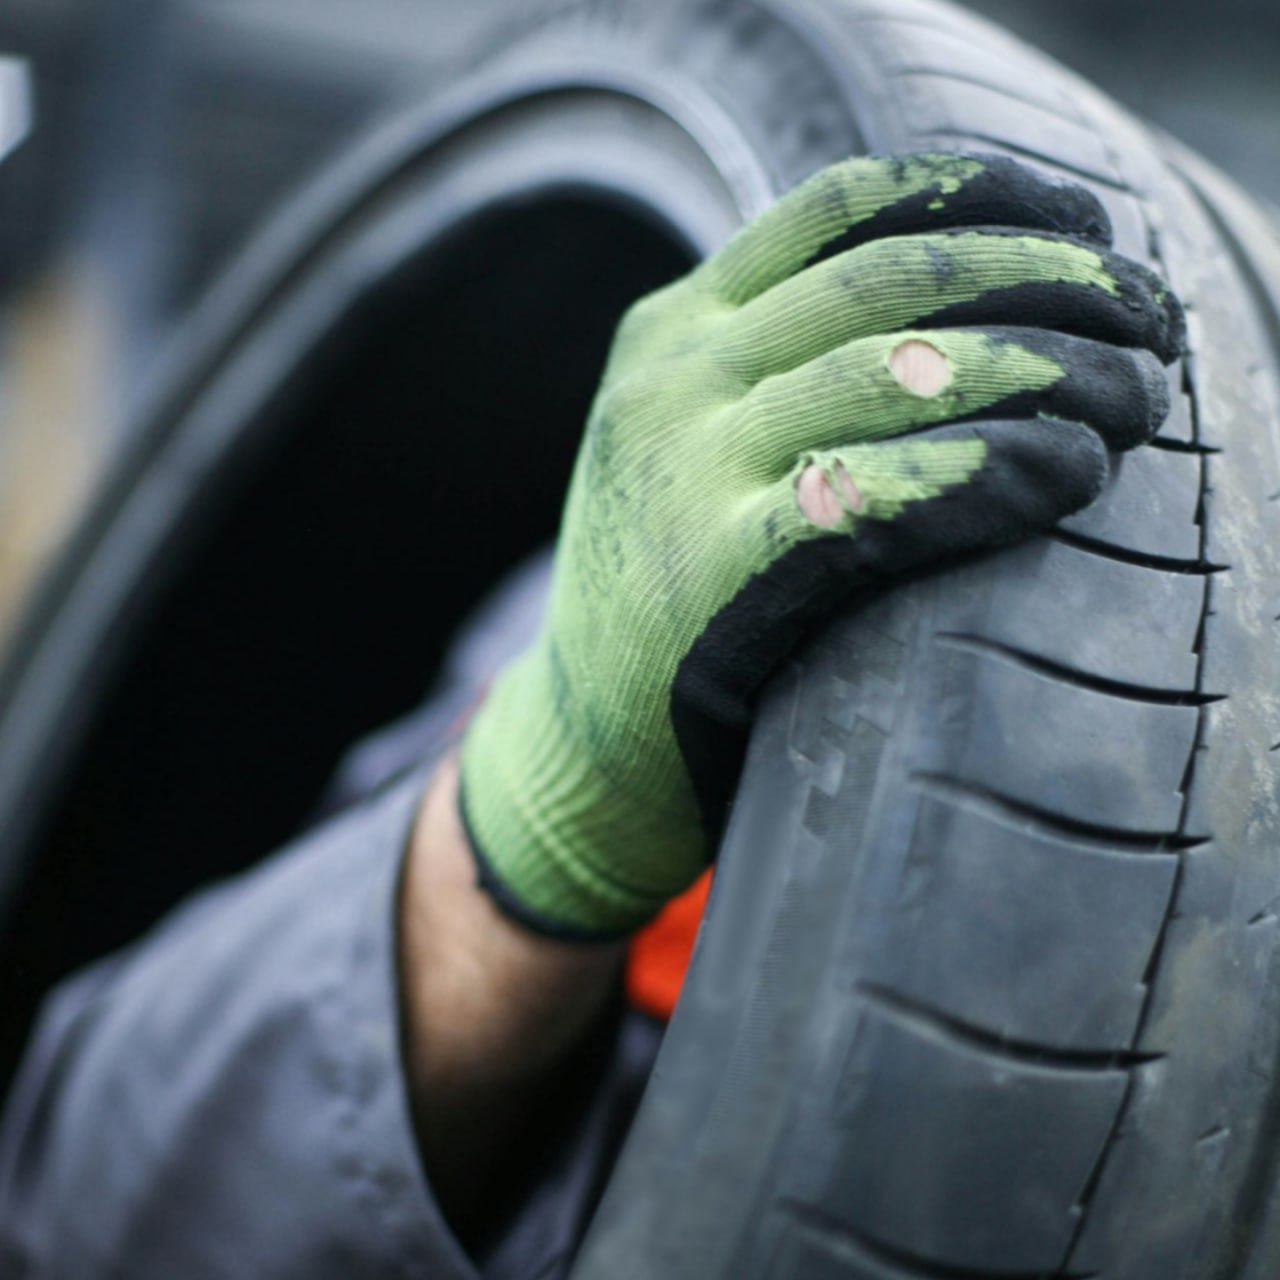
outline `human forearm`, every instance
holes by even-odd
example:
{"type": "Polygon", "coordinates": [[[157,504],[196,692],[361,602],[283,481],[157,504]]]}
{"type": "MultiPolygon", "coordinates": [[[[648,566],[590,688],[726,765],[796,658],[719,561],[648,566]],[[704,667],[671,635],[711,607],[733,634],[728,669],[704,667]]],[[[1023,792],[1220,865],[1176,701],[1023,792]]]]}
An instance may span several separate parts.
{"type": "Polygon", "coordinates": [[[474,859],[458,816],[456,762],[445,760],[426,792],[407,854],[400,899],[400,955],[405,1050],[410,1090],[426,1173],[453,1226],[464,1237],[483,1229],[484,1207],[492,1202],[503,1159],[567,1061],[571,1059],[610,1001],[623,953],[622,944],[573,944],[534,934],[497,909],[478,883],[474,859]]]}

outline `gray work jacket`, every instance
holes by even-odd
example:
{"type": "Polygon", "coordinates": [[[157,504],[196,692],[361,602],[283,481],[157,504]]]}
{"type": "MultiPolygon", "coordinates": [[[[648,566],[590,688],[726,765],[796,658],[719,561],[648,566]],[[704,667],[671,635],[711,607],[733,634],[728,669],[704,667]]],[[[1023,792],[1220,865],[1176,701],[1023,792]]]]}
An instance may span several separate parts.
{"type": "MultiPolygon", "coordinates": [[[[583,1087],[591,1096],[509,1227],[479,1265],[465,1256],[443,1220],[418,1160],[399,1049],[395,900],[400,866],[428,766],[419,764],[252,871],[198,895],[132,947],[66,982],[47,999],[0,1129],[0,1276],[7,1280],[361,1280],[365,1277],[425,1277],[435,1280],[548,1280],[565,1274],[655,1052],[658,1031],[637,1014],[625,1015],[583,1087]]],[[[353,754],[357,773],[380,774],[423,746],[505,653],[498,652],[409,723],[353,754]]],[[[497,610],[499,629],[518,640],[507,603],[497,610]]],[[[470,653],[485,646],[483,626],[471,633],[470,653]]]]}

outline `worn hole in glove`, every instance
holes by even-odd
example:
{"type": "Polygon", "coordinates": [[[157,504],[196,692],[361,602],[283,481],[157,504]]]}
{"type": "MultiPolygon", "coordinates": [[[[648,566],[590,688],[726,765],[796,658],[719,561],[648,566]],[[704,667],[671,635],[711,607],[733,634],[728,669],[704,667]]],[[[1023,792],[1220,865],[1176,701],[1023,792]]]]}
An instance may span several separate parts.
{"type": "Polygon", "coordinates": [[[819,464],[811,463],[801,472],[796,485],[797,501],[801,511],[809,521],[823,528],[833,528],[841,522],[846,512],[856,512],[862,507],[862,495],[843,466],[838,461],[833,469],[835,484],[819,464]],[[838,494],[835,485],[839,486],[838,494]]]}
{"type": "Polygon", "coordinates": [[[923,397],[934,397],[947,388],[953,380],[952,370],[946,356],[930,343],[917,339],[908,339],[895,348],[889,357],[888,368],[900,385],[913,394],[923,397]]]}

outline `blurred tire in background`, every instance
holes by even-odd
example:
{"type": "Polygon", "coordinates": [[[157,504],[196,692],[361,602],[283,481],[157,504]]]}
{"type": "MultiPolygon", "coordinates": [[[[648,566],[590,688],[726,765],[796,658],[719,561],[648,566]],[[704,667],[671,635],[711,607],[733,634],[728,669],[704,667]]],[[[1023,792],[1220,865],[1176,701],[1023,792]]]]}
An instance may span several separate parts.
{"type": "MultiPolygon", "coordinates": [[[[91,486],[176,323],[208,288],[252,230],[376,117],[417,97],[465,63],[495,7],[518,22],[519,6],[503,0],[464,4],[442,0],[227,0],[214,6],[194,0],[9,0],[0,10],[0,51],[25,57],[32,68],[36,122],[31,137],[0,169],[0,567],[0,637],[7,629],[24,587],[91,486]]],[[[1280,47],[1280,9],[1254,0],[1076,0],[974,0],[973,6],[1078,69],[1114,96],[1199,149],[1261,196],[1280,200],[1280,121],[1273,73],[1280,47]]]]}

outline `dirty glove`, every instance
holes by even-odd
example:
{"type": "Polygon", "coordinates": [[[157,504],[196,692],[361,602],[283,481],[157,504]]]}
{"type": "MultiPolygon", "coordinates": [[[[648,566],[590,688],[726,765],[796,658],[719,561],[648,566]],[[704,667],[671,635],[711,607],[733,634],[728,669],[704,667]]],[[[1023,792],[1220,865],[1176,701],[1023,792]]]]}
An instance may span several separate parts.
{"type": "Polygon", "coordinates": [[[637,302],[620,325],[580,451],[561,530],[548,617],[536,646],[502,675],[470,726],[462,751],[462,809],[486,887],[507,910],[535,928],[568,936],[607,936],[638,927],[695,878],[710,859],[758,687],[814,618],[859,586],[954,553],[1005,543],[1049,526],[1097,496],[1108,471],[1107,451],[1132,448],[1153,434],[1169,407],[1162,367],[1182,349],[1180,307],[1146,269],[1110,253],[1107,215],[1086,190],[1054,182],[1002,157],[925,156],[840,162],[796,188],[684,279],[637,302]]]}

